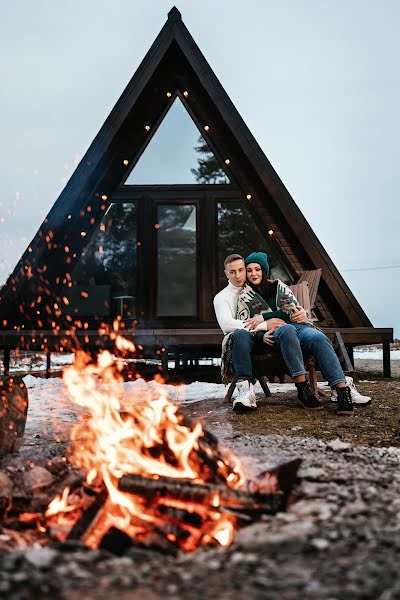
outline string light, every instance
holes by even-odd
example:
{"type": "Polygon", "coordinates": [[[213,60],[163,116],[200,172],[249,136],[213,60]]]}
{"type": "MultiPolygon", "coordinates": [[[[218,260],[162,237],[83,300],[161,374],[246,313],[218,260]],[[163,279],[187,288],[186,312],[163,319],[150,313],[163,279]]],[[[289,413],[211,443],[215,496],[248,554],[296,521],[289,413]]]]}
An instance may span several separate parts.
{"type": "Polygon", "coordinates": [[[105,200],[103,201],[107,200],[107,195],[102,195],[101,199],[102,197],[102,200],[105,200]]]}
{"type": "Polygon", "coordinates": [[[189,93],[186,89],[183,93],[184,96],[187,97],[188,97],[189,93]]]}
{"type": "Polygon", "coordinates": [[[251,200],[252,197],[251,194],[247,194],[246,196],[247,200],[251,200]]]}
{"type": "Polygon", "coordinates": [[[146,131],[150,131],[150,125],[146,125],[145,128],[146,131]]]}
{"type": "Polygon", "coordinates": [[[229,165],[230,163],[230,159],[228,158],[226,159],[225,160],[225,164],[229,165]]]}
{"type": "Polygon", "coordinates": [[[208,125],[205,125],[204,128],[204,130],[208,132],[210,128],[208,125]]]}
{"type": "Polygon", "coordinates": [[[172,93],[171,92],[167,92],[166,94],[169,99],[172,95],[172,93]]]}
{"type": "Polygon", "coordinates": [[[272,236],[274,232],[271,228],[268,232],[269,235],[272,236]]]}
{"type": "Polygon", "coordinates": [[[126,167],[129,163],[129,162],[126,158],[123,162],[123,163],[126,167]]]}

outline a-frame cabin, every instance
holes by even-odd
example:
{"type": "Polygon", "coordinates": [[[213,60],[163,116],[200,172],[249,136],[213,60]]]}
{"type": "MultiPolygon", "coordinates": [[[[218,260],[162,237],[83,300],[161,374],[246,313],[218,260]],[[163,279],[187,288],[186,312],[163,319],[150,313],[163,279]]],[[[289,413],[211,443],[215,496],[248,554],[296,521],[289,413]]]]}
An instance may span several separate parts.
{"type": "MultiPolygon", "coordinates": [[[[348,348],[356,344],[384,343],[387,374],[389,345],[394,330],[374,328],[237,111],[182,21],[178,10],[173,7],[164,26],[2,290],[0,301],[1,346],[5,351],[5,364],[10,350],[18,347],[50,349],[66,348],[71,345],[71,331],[74,326],[74,339],[89,347],[106,344],[109,338],[105,333],[117,316],[136,343],[162,355],[165,363],[169,353],[184,351],[187,357],[217,356],[222,336],[215,321],[212,298],[225,284],[223,273],[223,258],[233,252],[247,253],[253,250],[264,250],[269,254],[274,275],[293,283],[304,270],[323,269],[314,311],[320,325],[329,335],[339,329],[348,348]],[[172,168],[168,181],[159,176],[160,162],[154,161],[146,176],[137,176],[141,157],[146,154],[163,123],[173,111],[185,116],[198,131],[197,161],[180,178],[172,168]]],[[[182,143],[177,131],[166,146],[169,159],[178,157],[182,143]]]]}

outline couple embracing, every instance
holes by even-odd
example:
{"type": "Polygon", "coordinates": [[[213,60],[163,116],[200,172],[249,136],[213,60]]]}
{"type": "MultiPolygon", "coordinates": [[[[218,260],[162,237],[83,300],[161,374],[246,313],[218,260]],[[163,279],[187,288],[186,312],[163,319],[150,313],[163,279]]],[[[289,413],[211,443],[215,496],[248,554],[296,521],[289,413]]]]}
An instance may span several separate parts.
{"type": "Polygon", "coordinates": [[[353,403],[366,404],[370,401],[369,397],[361,396],[354,386],[351,378],[346,378],[330,341],[323,332],[316,328],[287,285],[281,281],[268,279],[269,267],[267,254],[261,252],[253,252],[245,259],[237,254],[229,255],[224,262],[224,271],[229,284],[214,297],[214,308],[218,322],[224,334],[221,366],[223,383],[227,383],[235,377],[238,392],[233,402],[233,408],[237,413],[257,408],[253,386],[256,380],[253,373],[251,355],[270,352],[272,347],[281,353],[297,389],[298,399],[304,408],[314,410],[322,409],[322,405],[306,381],[303,355],[314,355],[323,374],[332,389],[332,399],[336,401],[336,415],[353,415],[353,403]]]}

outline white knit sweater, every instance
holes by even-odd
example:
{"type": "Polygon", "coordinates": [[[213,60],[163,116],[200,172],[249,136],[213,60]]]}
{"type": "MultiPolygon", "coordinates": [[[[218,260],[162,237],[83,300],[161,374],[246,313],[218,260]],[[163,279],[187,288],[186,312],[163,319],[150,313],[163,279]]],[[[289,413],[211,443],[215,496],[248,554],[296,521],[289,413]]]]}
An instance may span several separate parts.
{"type": "Polygon", "coordinates": [[[235,330],[244,328],[244,322],[235,318],[236,314],[238,299],[239,294],[243,288],[234,286],[230,281],[227,286],[214,297],[214,307],[218,323],[224,334],[235,331],[235,330]]]}

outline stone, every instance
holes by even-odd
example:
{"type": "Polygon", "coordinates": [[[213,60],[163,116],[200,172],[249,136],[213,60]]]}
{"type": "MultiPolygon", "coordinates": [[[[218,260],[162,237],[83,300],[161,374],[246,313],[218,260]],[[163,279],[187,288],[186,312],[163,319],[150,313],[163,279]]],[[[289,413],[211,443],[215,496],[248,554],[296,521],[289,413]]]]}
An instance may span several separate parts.
{"type": "Polygon", "coordinates": [[[313,538],[310,542],[313,547],[318,550],[324,550],[328,548],[330,544],[330,543],[327,539],[323,538],[313,538]]]}
{"type": "Polygon", "coordinates": [[[35,466],[30,470],[24,473],[23,478],[24,484],[27,491],[34,493],[38,492],[44,489],[50,485],[53,481],[53,477],[49,471],[43,467],[35,466]]]}
{"type": "Polygon", "coordinates": [[[298,474],[300,478],[306,479],[317,480],[326,477],[327,475],[326,471],[324,469],[316,467],[307,467],[309,468],[301,469],[298,474]]]}
{"type": "Polygon", "coordinates": [[[37,568],[42,569],[46,569],[50,567],[54,562],[58,555],[58,553],[55,549],[48,547],[37,546],[33,546],[25,552],[25,557],[28,562],[37,568]]]}
{"type": "Polygon", "coordinates": [[[327,448],[336,452],[341,452],[346,451],[351,449],[351,444],[343,442],[338,438],[326,443],[327,448]]]}
{"type": "Polygon", "coordinates": [[[11,498],[12,495],[13,485],[11,478],[4,471],[0,471],[0,498],[11,498]]]}
{"type": "Polygon", "coordinates": [[[322,500],[314,499],[316,500],[303,500],[296,503],[292,505],[289,509],[290,512],[296,514],[300,518],[310,517],[313,516],[317,518],[322,521],[330,519],[332,515],[336,513],[337,509],[336,505],[332,503],[328,503],[322,500]]]}

